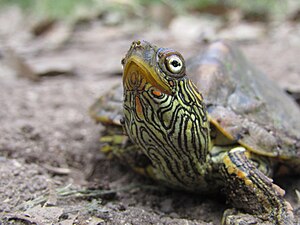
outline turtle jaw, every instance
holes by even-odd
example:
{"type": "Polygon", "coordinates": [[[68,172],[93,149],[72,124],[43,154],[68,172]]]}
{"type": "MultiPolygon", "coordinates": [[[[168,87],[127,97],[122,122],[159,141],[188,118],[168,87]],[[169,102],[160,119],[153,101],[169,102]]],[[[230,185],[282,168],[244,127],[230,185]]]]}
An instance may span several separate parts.
{"type": "Polygon", "coordinates": [[[164,83],[159,77],[159,76],[155,70],[154,67],[145,62],[143,59],[136,55],[134,55],[129,57],[126,61],[124,68],[123,77],[123,83],[124,91],[143,91],[147,89],[152,86],[153,87],[159,91],[166,94],[171,94],[171,90],[169,86],[164,83]]]}

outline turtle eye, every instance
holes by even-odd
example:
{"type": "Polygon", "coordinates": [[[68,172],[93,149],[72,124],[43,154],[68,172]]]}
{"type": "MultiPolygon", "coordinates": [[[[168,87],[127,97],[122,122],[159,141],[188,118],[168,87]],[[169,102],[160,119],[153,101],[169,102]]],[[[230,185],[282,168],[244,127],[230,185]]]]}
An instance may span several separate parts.
{"type": "Polygon", "coordinates": [[[172,50],[174,49],[164,48],[160,48],[157,53],[157,57],[156,59],[162,72],[168,76],[174,78],[181,78],[186,75],[185,74],[185,63],[183,58],[179,52],[172,50]]]}
{"type": "Polygon", "coordinates": [[[166,67],[169,71],[170,72],[175,74],[179,74],[182,71],[183,67],[183,63],[181,59],[176,55],[172,55],[167,57],[166,56],[165,63],[166,67]]]}

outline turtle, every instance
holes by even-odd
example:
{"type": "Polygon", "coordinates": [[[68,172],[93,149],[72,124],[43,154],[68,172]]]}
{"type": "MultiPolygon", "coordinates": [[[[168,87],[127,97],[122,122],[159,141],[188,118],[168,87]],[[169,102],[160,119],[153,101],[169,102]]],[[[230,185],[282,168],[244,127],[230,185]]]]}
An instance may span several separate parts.
{"type": "Polygon", "coordinates": [[[224,193],[231,207],[225,211],[221,220],[222,224],[296,224],[292,206],[284,197],[285,191],[273,182],[272,177],[289,174],[300,174],[300,110],[294,101],[272,80],[250,64],[236,45],[230,41],[222,40],[211,43],[204,52],[185,61],[179,52],[170,48],[159,47],[146,41],[133,41],[122,62],[123,69],[122,82],[95,102],[90,109],[90,116],[105,126],[101,138],[102,146],[101,150],[111,157],[116,157],[139,173],[150,177],[169,187],[200,193],[209,193],[220,192],[224,193]]]}

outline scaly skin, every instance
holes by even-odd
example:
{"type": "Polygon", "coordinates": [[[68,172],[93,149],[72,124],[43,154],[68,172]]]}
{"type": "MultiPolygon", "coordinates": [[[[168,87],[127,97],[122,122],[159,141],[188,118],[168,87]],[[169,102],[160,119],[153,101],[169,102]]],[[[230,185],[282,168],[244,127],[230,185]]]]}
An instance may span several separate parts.
{"type": "Polygon", "coordinates": [[[201,95],[186,74],[184,59],[179,53],[171,49],[159,48],[147,42],[136,41],[132,43],[131,47],[122,62],[124,67],[123,81],[124,95],[124,126],[130,140],[138,146],[131,151],[143,152],[152,163],[151,169],[152,177],[172,187],[184,189],[197,192],[214,191],[224,188],[229,200],[236,209],[228,210],[224,213],[223,224],[293,224],[293,215],[291,205],[283,199],[284,191],[276,185],[249,160],[249,155],[245,148],[237,145],[223,147],[217,146],[211,141],[210,124],[204,103],[201,95]]]}

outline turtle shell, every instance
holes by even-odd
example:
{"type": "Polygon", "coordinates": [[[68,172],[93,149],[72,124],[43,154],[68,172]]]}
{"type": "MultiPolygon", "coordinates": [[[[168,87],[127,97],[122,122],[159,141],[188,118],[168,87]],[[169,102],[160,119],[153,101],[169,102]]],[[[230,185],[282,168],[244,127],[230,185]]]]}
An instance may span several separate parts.
{"type": "Polygon", "coordinates": [[[205,53],[188,60],[187,73],[194,82],[203,96],[206,103],[211,123],[215,125],[226,137],[239,143],[255,153],[268,156],[288,159],[294,157],[300,158],[300,110],[298,106],[286,93],[278,87],[276,83],[248,63],[240,51],[229,42],[220,41],[214,43],[207,49],[205,53]]]}

